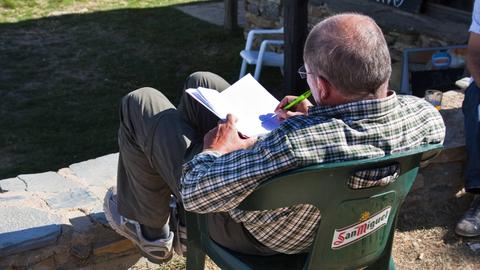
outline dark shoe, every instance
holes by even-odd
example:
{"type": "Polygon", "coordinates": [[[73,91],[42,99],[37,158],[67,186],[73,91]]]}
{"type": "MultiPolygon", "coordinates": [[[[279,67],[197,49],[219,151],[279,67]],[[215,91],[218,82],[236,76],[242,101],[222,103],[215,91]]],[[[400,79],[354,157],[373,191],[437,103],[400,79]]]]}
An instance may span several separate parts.
{"type": "Polygon", "coordinates": [[[116,232],[130,240],[139,248],[141,254],[151,262],[159,264],[169,261],[173,255],[172,245],[173,243],[173,235],[172,231],[166,239],[159,239],[152,241],[148,240],[143,236],[140,225],[137,221],[125,218],[118,213],[116,187],[111,187],[107,192],[104,199],[104,210],[106,218],[109,224],[116,232]]]}
{"type": "Polygon", "coordinates": [[[456,226],[455,231],[458,235],[469,237],[480,236],[480,196],[476,195],[469,209],[459,221],[456,226]]]}

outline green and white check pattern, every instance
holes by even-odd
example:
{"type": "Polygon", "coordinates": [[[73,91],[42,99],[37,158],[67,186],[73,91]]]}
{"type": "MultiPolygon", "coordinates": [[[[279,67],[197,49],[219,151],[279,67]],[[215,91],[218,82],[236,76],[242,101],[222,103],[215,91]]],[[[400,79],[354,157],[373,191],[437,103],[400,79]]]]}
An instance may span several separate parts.
{"type": "Polygon", "coordinates": [[[292,117],[283,123],[281,127],[260,138],[251,149],[237,151],[220,156],[213,152],[202,152],[184,165],[181,189],[185,210],[202,213],[227,211],[236,222],[241,222],[250,233],[260,242],[275,251],[288,254],[305,252],[313,242],[316,227],[320,218],[320,211],[311,205],[300,205],[269,211],[252,211],[248,212],[235,209],[262,181],[281,172],[317,163],[337,162],[383,156],[390,153],[402,151],[424,144],[444,142],[445,127],[441,116],[438,111],[424,100],[411,96],[397,96],[394,92],[390,92],[388,98],[355,102],[333,107],[315,106],[309,110],[309,115],[292,117]]]}

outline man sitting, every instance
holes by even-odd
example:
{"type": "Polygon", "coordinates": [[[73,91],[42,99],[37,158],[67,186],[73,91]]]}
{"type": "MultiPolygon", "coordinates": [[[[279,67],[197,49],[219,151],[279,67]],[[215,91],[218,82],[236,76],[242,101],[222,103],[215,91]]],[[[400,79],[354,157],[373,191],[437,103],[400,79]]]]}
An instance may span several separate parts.
{"type": "MultiPolygon", "coordinates": [[[[160,262],[171,257],[172,236],[168,226],[170,193],[181,199],[187,211],[208,213],[211,238],[219,244],[237,252],[260,255],[304,253],[313,242],[320,215],[319,210],[310,205],[300,205],[268,211],[241,211],[236,208],[257,186],[270,177],[285,171],[313,164],[379,157],[425,144],[443,142],[446,128],[438,111],[424,100],[411,96],[398,96],[388,88],[391,66],[389,51],[381,30],[371,18],[362,15],[347,13],[330,17],[316,25],[307,38],[304,50],[305,65],[299,70],[300,76],[307,78],[316,106],[305,100],[288,112],[281,108],[296,97],[286,96],[276,109],[277,116],[283,121],[279,128],[259,138],[246,138],[236,131],[234,115],[228,115],[226,121],[217,123],[218,119],[187,95],[183,96],[177,111],[160,92],[147,88],[136,90],[123,98],[119,136],[120,153],[118,177],[118,196],[112,189],[106,194],[105,211],[112,228],[133,240],[150,260],[160,262]]],[[[187,79],[185,88],[201,86],[221,90],[229,86],[224,80],[211,73],[196,73],[187,79]]]]}

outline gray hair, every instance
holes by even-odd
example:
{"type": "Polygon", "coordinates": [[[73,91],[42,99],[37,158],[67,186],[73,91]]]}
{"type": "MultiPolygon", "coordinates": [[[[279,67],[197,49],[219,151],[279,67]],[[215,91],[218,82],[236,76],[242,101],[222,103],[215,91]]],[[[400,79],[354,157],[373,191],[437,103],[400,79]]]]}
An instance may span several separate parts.
{"type": "Polygon", "coordinates": [[[323,76],[344,95],[356,96],[364,94],[376,94],[379,89],[383,85],[389,80],[391,72],[391,60],[387,44],[381,30],[372,18],[350,12],[330,17],[317,24],[312,30],[306,40],[304,51],[304,60],[314,74],[323,76]]]}

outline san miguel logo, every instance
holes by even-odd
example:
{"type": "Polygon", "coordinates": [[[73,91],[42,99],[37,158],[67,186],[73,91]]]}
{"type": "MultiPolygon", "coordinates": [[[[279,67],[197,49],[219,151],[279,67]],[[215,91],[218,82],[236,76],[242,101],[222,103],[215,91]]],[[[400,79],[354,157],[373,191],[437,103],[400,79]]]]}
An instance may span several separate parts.
{"type": "Polygon", "coordinates": [[[363,212],[359,222],[349,226],[341,229],[335,230],[331,245],[332,249],[339,249],[343,247],[353,243],[371,234],[382,227],[387,224],[389,216],[391,211],[391,207],[389,206],[371,216],[369,212],[363,212]]]}

